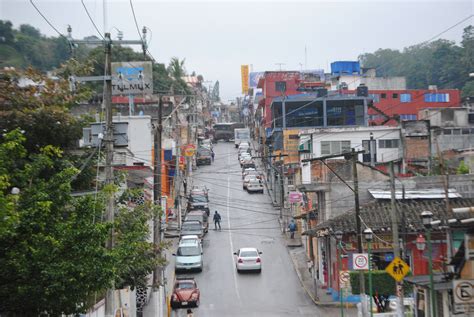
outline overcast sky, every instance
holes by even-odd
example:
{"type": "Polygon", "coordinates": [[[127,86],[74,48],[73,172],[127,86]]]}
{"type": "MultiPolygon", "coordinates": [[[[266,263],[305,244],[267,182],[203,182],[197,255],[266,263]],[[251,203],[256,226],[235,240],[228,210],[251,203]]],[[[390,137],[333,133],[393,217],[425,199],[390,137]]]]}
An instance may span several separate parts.
{"type": "MultiPolygon", "coordinates": [[[[203,75],[205,80],[214,81],[219,80],[222,101],[226,101],[240,95],[240,65],[249,63],[254,71],[279,70],[277,63],[285,63],[281,67],[285,70],[299,70],[305,67],[305,46],[307,50],[306,69],[324,68],[327,72],[329,63],[338,60],[356,60],[359,54],[383,48],[399,49],[427,40],[473,13],[473,0],[424,1],[384,1],[380,0],[364,1],[227,1],[191,1],[132,0],[140,29],[144,25],[152,30],[150,50],[156,61],[167,64],[172,56],[186,59],[186,69],[203,75]]],[[[57,29],[65,34],[68,23],[73,27],[73,37],[80,38],[89,35],[97,35],[83,8],[80,0],[34,0],[42,12],[57,29]]],[[[46,23],[27,0],[0,0],[0,19],[12,21],[15,27],[25,23],[31,24],[49,36],[57,36],[56,32],[46,23]]],[[[124,39],[139,39],[128,0],[107,0],[105,26],[115,39],[117,33],[114,27],[124,31],[124,39]]],[[[104,30],[103,0],[85,0],[86,5],[100,31],[104,30]]],[[[441,36],[447,39],[460,41],[463,27],[474,23],[472,18],[441,36]]]]}

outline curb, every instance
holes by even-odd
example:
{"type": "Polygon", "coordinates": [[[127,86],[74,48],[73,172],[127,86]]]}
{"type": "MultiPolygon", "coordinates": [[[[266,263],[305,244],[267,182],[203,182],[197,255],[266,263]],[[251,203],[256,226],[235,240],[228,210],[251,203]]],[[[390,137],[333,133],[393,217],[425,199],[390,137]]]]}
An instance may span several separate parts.
{"type": "MultiPolygon", "coordinates": [[[[338,302],[321,302],[314,297],[310,290],[308,290],[304,284],[301,274],[297,268],[297,264],[296,261],[289,250],[289,248],[287,248],[287,250],[289,254],[293,264],[293,267],[296,272],[301,285],[307,294],[311,299],[315,305],[319,306],[328,307],[339,307],[342,305],[338,302]]],[[[346,306],[352,308],[356,307],[356,305],[352,303],[348,303],[346,301],[343,305],[344,307],[346,306]]]]}

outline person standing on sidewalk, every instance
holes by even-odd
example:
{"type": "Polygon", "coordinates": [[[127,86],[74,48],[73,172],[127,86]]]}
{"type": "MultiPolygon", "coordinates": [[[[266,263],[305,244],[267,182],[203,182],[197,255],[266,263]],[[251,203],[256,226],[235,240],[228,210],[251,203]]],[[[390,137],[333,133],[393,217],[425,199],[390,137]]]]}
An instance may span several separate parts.
{"type": "Polygon", "coordinates": [[[290,232],[290,238],[293,239],[294,239],[294,235],[297,228],[297,226],[294,220],[292,218],[291,221],[289,225],[288,224],[288,228],[290,232]]]}
{"type": "Polygon", "coordinates": [[[217,225],[219,228],[219,230],[221,230],[221,226],[220,221],[221,221],[221,217],[217,210],[216,210],[214,215],[213,218],[215,226],[215,230],[217,230],[217,225]]]}

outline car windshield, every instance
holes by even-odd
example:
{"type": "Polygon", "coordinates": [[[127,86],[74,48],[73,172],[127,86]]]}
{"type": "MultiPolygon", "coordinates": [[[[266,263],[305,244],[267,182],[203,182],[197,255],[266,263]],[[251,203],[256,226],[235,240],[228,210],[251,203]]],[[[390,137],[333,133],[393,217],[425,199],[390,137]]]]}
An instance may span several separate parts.
{"type": "Polygon", "coordinates": [[[192,202],[204,202],[204,203],[208,202],[207,198],[204,196],[192,196],[191,199],[192,202]]]}
{"type": "Polygon", "coordinates": [[[201,254],[201,253],[198,247],[192,246],[181,246],[183,247],[179,247],[177,253],[178,256],[197,256],[201,254]]]}
{"type": "Polygon", "coordinates": [[[177,288],[182,289],[194,289],[194,284],[191,282],[179,282],[177,286],[177,288]]]}
{"type": "Polygon", "coordinates": [[[187,231],[199,231],[203,228],[202,227],[199,223],[183,223],[182,226],[182,230],[187,231]]]}
{"type": "Polygon", "coordinates": [[[203,216],[201,215],[187,215],[186,218],[186,220],[192,220],[190,221],[194,220],[201,221],[203,220],[203,216]]]}
{"type": "Polygon", "coordinates": [[[253,250],[249,250],[251,251],[241,251],[240,253],[240,257],[258,257],[258,252],[253,250]]]}

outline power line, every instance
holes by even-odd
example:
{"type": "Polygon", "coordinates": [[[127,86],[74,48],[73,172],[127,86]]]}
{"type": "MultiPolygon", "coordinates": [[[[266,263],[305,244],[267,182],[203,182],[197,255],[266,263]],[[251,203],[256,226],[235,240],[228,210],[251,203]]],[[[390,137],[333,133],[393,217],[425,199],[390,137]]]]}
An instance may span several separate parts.
{"type": "Polygon", "coordinates": [[[105,41],[105,39],[99,30],[91,16],[84,2],[84,0],[81,0],[81,2],[89,18],[89,19],[93,25],[95,29],[101,38],[105,41]]]}
{"type": "MultiPolygon", "coordinates": [[[[426,41],[425,41],[419,44],[423,45],[430,42],[441,35],[464,22],[473,16],[471,13],[471,15],[465,18],[453,25],[447,28],[435,36],[426,41]]],[[[317,101],[316,99],[314,100],[309,102],[285,114],[286,116],[290,114],[300,110],[312,104],[317,101]]],[[[392,63],[392,61],[388,61],[388,62],[378,66],[375,68],[376,70],[387,65],[388,64],[392,63]]],[[[273,122],[279,119],[283,118],[283,115],[272,120],[270,123],[273,124],[273,122]]],[[[348,84],[354,83],[357,81],[355,79],[353,82],[352,82],[348,84]]]]}
{"type": "Polygon", "coordinates": [[[30,0],[31,5],[33,6],[40,15],[54,31],[56,31],[60,37],[62,37],[68,40],[69,42],[69,39],[55,28],[53,25],[39,9],[32,0],[30,0]]]}

